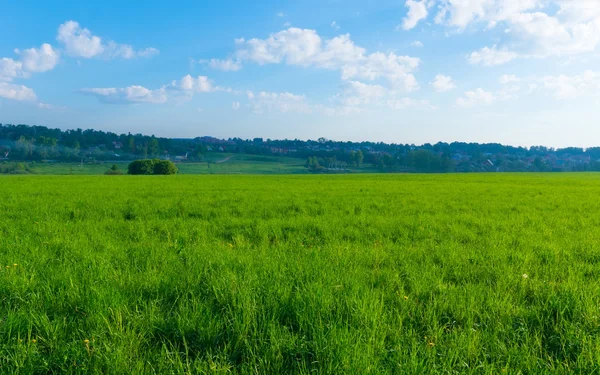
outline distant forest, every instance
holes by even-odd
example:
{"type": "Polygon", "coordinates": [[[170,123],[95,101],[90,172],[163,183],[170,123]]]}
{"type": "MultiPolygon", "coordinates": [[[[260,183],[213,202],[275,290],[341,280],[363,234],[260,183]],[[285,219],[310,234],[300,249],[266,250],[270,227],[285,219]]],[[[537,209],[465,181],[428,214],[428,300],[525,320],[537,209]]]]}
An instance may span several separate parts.
{"type": "Polygon", "coordinates": [[[525,171],[538,172],[561,171],[600,171],[600,146],[586,149],[573,147],[559,149],[537,146],[527,148],[508,146],[495,143],[480,144],[459,142],[416,145],[375,142],[341,142],[320,138],[316,140],[275,140],[259,138],[249,139],[232,138],[220,139],[208,136],[187,139],[158,137],[139,134],[120,134],[89,129],[62,130],[38,126],[0,124],[0,162],[109,162],[153,158],[183,162],[202,162],[208,153],[239,153],[266,156],[285,156],[305,160],[307,169],[316,173],[347,169],[364,165],[390,172],[496,172],[525,171]]]}

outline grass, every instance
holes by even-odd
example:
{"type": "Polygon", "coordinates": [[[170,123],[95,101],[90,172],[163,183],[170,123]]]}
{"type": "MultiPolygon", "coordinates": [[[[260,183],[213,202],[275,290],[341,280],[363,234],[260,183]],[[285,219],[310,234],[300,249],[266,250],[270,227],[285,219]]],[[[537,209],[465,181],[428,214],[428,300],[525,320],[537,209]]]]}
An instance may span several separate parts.
{"type": "MultiPolygon", "coordinates": [[[[306,174],[310,172],[305,168],[306,160],[282,156],[263,156],[244,154],[210,153],[205,156],[204,162],[176,162],[180,174],[306,174]]],[[[122,172],[126,173],[129,162],[115,162],[55,163],[40,162],[36,163],[23,163],[33,174],[50,175],[102,175],[115,163],[122,172]]],[[[376,168],[365,164],[358,168],[354,167],[351,168],[352,173],[370,173],[377,172],[376,168]]],[[[12,166],[15,162],[1,162],[0,166],[12,166]]]]}
{"type": "Polygon", "coordinates": [[[0,373],[90,373],[103,374],[228,373],[253,374],[306,373],[349,374],[455,374],[599,374],[600,366],[600,174],[475,174],[463,175],[220,176],[0,176],[0,373]]]}

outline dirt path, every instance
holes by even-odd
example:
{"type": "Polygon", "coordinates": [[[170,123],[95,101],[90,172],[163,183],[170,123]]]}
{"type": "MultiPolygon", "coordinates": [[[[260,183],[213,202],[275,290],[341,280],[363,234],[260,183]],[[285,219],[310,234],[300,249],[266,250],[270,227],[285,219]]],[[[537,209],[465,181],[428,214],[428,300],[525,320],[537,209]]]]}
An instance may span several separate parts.
{"type": "Polygon", "coordinates": [[[230,156],[229,156],[224,159],[220,160],[215,162],[215,164],[219,164],[224,163],[228,161],[235,156],[232,156],[234,155],[230,156]]]}

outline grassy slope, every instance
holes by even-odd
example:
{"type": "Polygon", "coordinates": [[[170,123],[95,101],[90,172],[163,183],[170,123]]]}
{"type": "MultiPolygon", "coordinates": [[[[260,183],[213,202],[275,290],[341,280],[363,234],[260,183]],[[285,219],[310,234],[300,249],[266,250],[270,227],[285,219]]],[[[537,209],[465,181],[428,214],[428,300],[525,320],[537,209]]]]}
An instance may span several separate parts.
{"type": "Polygon", "coordinates": [[[600,174],[484,175],[253,176],[95,177],[0,176],[0,373],[71,373],[193,373],[226,370],[237,373],[490,373],[598,373],[600,361],[600,200],[600,174]]]}
{"type": "MultiPolygon", "coordinates": [[[[194,163],[177,163],[181,174],[307,174],[308,170],[304,167],[305,160],[287,157],[274,157],[240,154],[210,153],[206,157],[204,162],[194,163]]],[[[126,174],[128,162],[106,162],[101,164],[83,163],[36,163],[34,169],[35,174],[52,175],[97,175],[104,174],[113,164],[117,164],[122,171],[126,174]]],[[[356,172],[371,172],[376,171],[367,165],[352,171],[356,172]]]]}

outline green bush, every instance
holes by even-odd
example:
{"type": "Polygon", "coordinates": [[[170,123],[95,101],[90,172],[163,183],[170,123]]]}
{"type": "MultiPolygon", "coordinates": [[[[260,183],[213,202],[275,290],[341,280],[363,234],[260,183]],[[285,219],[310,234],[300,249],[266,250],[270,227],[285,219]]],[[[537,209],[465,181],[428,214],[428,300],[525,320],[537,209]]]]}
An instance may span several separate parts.
{"type": "Polygon", "coordinates": [[[172,162],[167,160],[159,160],[154,163],[153,169],[153,173],[156,175],[169,175],[176,174],[178,173],[178,169],[176,165],[172,162]]]}
{"type": "Polygon", "coordinates": [[[135,175],[149,175],[154,173],[154,160],[148,159],[143,160],[136,160],[130,163],[128,167],[128,174],[135,175]]]}
{"type": "Polygon", "coordinates": [[[176,174],[178,170],[175,164],[170,161],[166,160],[152,159],[146,159],[144,160],[137,160],[130,163],[128,167],[128,174],[135,175],[167,175],[176,174]]]}
{"type": "Polygon", "coordinates": [[[121,175],[123,174],[121,170],[120,170],[116,164],[113,164],[111,168],[105,172],[105,175],[121,175]]]}

